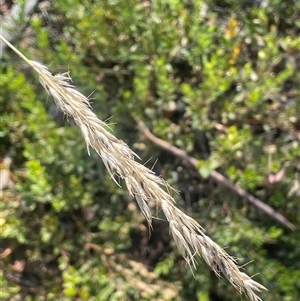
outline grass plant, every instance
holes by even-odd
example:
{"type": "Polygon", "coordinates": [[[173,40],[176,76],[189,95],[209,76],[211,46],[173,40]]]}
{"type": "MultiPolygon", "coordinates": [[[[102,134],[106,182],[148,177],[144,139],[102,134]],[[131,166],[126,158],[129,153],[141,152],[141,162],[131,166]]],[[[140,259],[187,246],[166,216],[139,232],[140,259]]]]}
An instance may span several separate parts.
{"type": "Polygon", "coordinates": [[[89,99],[78,91],[73,84],[69,72],[61,74],[52,75],[46,66],[36,61],[29,60],[4,38],[0,35],[1,39],[37,72],[41,84],[48,94],[52,96],[56,104],[67,116],[72,117],[79,128],[86,143],[88,153],[90,148],[94,149],[101,158],[111,177],[118,184],[116,177],[123,179],[129,192],[136,200],[150,227],[152,223],[152,214],[149,206],[149,202],[154,202],[157,208],[162,210],[170,226],[170,232],[180,253],[192,269],[196,267],[197,257],[201,256],[218,277],[224,275],[236,289],[245,294],[253,301],[262,300],[256,293],[267,289],[243,272],[236,259],[232,257],[222,248],[205,234],[205,230],[193,219],[177,208],[174,199],[169,192],[171,187],[162,178],[157,176],[149,169],[134,159],[138,157],[123,141],[118,139],[110,132],[107,124],[99,119],[90,106],[89,99]]]}

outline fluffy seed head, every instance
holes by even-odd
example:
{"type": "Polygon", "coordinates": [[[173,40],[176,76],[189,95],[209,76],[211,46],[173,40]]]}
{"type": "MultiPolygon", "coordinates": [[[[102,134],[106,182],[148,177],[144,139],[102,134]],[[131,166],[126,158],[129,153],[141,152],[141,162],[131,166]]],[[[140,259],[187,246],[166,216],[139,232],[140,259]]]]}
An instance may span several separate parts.
{"type": "Polygon", "coordinates": [[[71,83],[71,79],[68,73],[58,74],[53,76],[49,71],[47,67],[35,61],[30,61],[21,53],[0,35],[0,38],[31,66],[38,73],[41,84],[50,96],[52,96],[57,106],[67,115],[72,117],[77,125],[80,129],[87,147],[88,153],[90,148],[94,149],[101,158],[109,173],[113,180],[117,176],[125,180],[126,185],[129,192],[136,200],[150,227],[151,227],[152,217],[148,203],[153,202],[163,211],[170,226],[170,232],[180,253],[192,268],[196,267],[196,257],[201,256],[218,277],[222,275],[238,290],[244,293],[253,301],[261,301],[261,298],[255,294],[267,288],[251,279],[248,275],[241,271],[235,259],[230,256],[217,244],[205,235],[205,231],[195,220],[188,216],[176,207],[174,199],[168,192],[170,187],[164,180],[157,176],[150,170],[134,160],[136,155],[123,141],[119,140],[106,129],[107,125],[103,121],[99,120],[91,108],[87,97],[77,91],[71,83]]]}

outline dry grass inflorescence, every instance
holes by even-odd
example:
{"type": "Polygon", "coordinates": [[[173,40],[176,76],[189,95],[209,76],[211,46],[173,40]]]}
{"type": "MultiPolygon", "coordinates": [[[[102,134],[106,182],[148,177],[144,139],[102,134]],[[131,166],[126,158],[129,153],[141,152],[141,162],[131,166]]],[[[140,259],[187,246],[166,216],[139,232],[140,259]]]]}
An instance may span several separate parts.
{"type": "Polygon", "coordinates": [[[105,166],[113,179],[117,176],[125,180],[128,191],[136,200],[150,227],[152,223],[152,215],[148,203],[153,202],[161,209],[169,222],[171,234],[179,251],[191,268],[195,268],[196,256],[201,256],[218,277],[223,274],[236,289],[248,296],[250,300],[257,301],[262,300],[256,293],[267,289],[240,270],[236,260],[225,252],[220,246],[205,235],[204,230],[195,220],[188,216],[176,207],[174,199],[168,192],[170,187],[165,181],[143,165],[134,160],[137,156],[123,141],[119,140],[107,130],[107,124],[97,118],[90,106],[89,99],[76,90],[71,83],[71,79],[68,73],[53,75],[49,72],[48,68],[40,63],[28,59],[0,35],[1,39],[5,42],[38,73],[40,82],[48,94],[52,96],[56,104],[67,116],[71,116],[81,131],[89,152],[90,147],[95,150],[102,159],[105,166]]]}

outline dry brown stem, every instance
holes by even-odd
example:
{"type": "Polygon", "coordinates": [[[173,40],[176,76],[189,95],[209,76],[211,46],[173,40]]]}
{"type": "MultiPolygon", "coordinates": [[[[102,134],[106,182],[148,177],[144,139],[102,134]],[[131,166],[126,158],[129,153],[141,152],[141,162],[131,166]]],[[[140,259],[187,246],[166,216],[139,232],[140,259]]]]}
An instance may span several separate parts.
{"type": "MultiPolygon", "coordinates": [[[[212,171],[210,176],[213,181],[232,191],[236,194],[245,199],[259,210],[263,212],[271,218],[279,223],[284,226],[292,230],[296,230],[296,226],[280,213],[275,210],[267,204],[252,195],[234,183],[223,176],[223,175],[216,171],[212,171]]],[[[134,117],[138,125],[139,130],[143,133],[145,137],[151,141],[156,145],[177,157],[187,162],[192,166],[198,170],[198,160],[195,158],[190,156],[184,151],[153,135],[142,121],[135,117],[134,117]]]]}
{"type": "Polygon", "coordinates": [[[203,228],[193,219],[175,207],[175,202],[172,196],[168,192],[169,185],[161,178],[157,176],[149,169],[134,160],[135,154],[123,141],[119,140],[106,129],[107,125],[103,121],[99,120],[91,108],[87,97],[86,97],[76,90],[74,86],[70,84],[71,79],[68,73],[62,74],[52,75],[44,65],[34,61],[30,61],[10,44],[6,40],[6,43],[34,69],[39,75],[40,82],[49,95],[53,97],[56,104],[65,114],[72,117],[80,129],[83,136],[89,152],[89,147],[93,148],[102,159],[110,175],[114,180],[116,176],[124,179],[128,190],[131,195],[136,198],[137,202],[150,227],[153,219],[148,203],[153,202],[163,211],[170,225],[170,232],[173,237],[179,252],[190,266],[195,268],[195,264],[197,256],[201,256],[215,273],[219,276],[223,274],[236,289],[247,294],[250,300],[256,301],[261,300],[256,294],[262,290],[266,290],[266,288],[253,280],[247,275],[241,271],[235,259],[230,256],[217,244],[204,234],[203,228]]]}

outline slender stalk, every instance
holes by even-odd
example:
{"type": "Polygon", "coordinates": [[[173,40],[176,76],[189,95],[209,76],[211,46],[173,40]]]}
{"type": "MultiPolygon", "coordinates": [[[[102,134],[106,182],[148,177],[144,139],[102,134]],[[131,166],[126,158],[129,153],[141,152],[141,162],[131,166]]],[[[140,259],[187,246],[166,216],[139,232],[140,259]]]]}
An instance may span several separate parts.
{"type": "MultiPolygon", "coordinates": [[[[271,207],[267,204],[247,192],[237,185],[232,182],[217,171],[213,171],[210,176],[213,181],[230,190],[239,196],[246,200],[258,209],[274,220],[278,222],[282,225],[294,231],[296,230],[296,226],[280,213],[276,211],[271,207]]],[[[156,145],[168,152],[181,159],[187,162],[196,169],[198,169],[198,160],[195,158],[190,156],[184,151],[157,137],[152,134],[144,123],[135,116],[133,116],[137,123],[139,129],[145,136],[148,139],[156,145]]]]}

